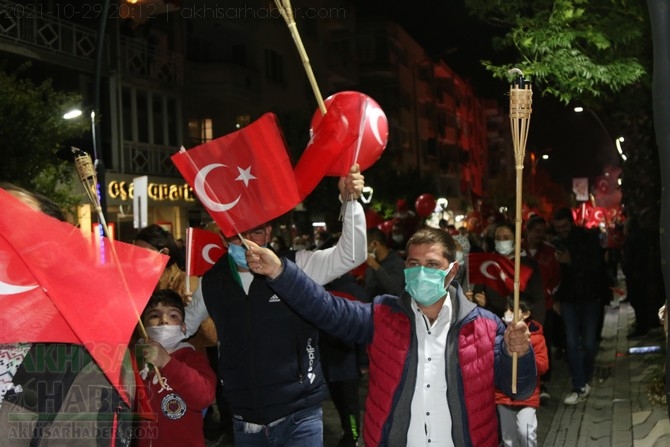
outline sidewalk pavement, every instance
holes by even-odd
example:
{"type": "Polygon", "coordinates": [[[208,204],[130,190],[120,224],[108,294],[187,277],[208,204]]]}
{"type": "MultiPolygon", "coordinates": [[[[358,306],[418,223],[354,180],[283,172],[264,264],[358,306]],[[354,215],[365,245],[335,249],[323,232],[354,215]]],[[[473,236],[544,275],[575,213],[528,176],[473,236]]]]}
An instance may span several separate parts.
{"type": "Polygon", "coordinates": [[[596,373],[591,384],[591,392],[586,401],[575,405],[565,405],[562,401],[572,389],[567,364],[563,359],[554,361],[552,372],[552,381],[546,384],[552,397],[549,404],[538,409],[538,445],[545,446],[610,447],[651,447],[670,446],[670,423],[667,406],[651,402],[648,395],[650,382],[657,368],[662,364],[665,342],[661,327],[653,330],[643,337],[629,340],[627,336],[635,320],[632,307],[627,303],[622,303],[617,306],[607,306],[602,333],[602,339],[596,360],[596,373]],[[662,353],[629,354],[629,347],[662,346],[662,353]]]}

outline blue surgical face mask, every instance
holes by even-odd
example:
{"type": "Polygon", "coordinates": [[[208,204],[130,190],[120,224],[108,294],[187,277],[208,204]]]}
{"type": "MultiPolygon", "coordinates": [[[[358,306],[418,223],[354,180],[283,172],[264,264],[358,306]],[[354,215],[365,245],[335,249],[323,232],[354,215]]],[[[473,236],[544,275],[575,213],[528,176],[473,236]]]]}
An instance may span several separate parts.
{"type": "Polygon", "coordinates": [[[454,263],[450,263],[449,267],[445,270],[430,268],[421,266],[409,268],[404,270],[405,280],[405,289],[419,305],[429,306],[435,303],[441,298],[447,294],[448,283],[445,282],[447,276],[453,267],[454,263]]]}
{"type": "Polygon", "coordinates": [[[238,266],[245,269],[249,269],[246,259],[246,249],[244,246],[230,243],[228,247],[228,253],[233,259],[238,266]]]}

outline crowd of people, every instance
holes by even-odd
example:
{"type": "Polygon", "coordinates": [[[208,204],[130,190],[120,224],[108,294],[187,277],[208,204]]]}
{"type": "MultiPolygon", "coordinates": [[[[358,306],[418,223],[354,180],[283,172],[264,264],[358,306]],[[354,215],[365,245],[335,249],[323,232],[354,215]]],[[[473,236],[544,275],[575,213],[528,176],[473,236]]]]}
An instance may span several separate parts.
{"type": "MultiPolygon", "coordinates": [[[[569,208],[556,209],[549,221],[536,215],[524,222],[520,262],[530,273],[520,294],[519,315],[513,315],[513,295],[471,280],[467,270],[470,253],[494,253],[513,261],[516,226],[502,218],[479,233],[441,221],[438,229],[426,226],[406,209],[399,209],[390,233],[366,225],[364,209],[358,201],[365,181],[356,164],[338,184],[339,200],[347,202],[340,232],[318,232],[312,239],[297,236],[289,246],[268,221],[232,237],[221,236],[227,251],[203,277],[186,277],[182,251],[171,234],[155,224],[137,231],[134,244],[169,256],[168,263],[141,316],[147,339],[138,331],[130,342],[131,359],[128,386],[136,388],[134,408],[127,408],[81,345],[46,344],[47,351],[28,344],[0,345],[0,353],[17,361],[0,363],[0,377],[9,377],[0,394],[0,434],[21,433],[10,416],[25,403],[20,394],[35,380],[50,383],[51,387],[35,386],[30,399],[53,402],[49,391],[83,377],[85,365],[113,397],[114,409],[87,402],[81,407],[98,419],[98,438],[87,441],[80,439],[67,445],[205,446],[207,417],[215,411],[220,425],[213,431],[238,446],[314,446],[323,444],[322,402],[330,395],[340,417],[342,434],[338,446],[413,445],[537,446],[537,409],[549,396],[543,384],[551,379],[552,356],[566,356],[573,390],[561,399],[565,405],[576,405],[589,397],[604,307],[611,299],[612,277],[607,273],[608,253],[596,232],[577,226],[569,208]],[[21,364],[38,363],[49,349],[65,349],[69,359],[83,357],[77,370],[71,362],[34,378],[21,364]],[[113,415],[134,413],[141,417],[110,424],[113,415]],[[361,380],[368,380],[364,409],[359,406],[361,380]]],[[[627,242],[619,256],[637,321],[634,338],[657,325],[656,306],[639,292],[644,286],[644,237],[633,219],[627,223],[627,242]]],[[[13,445],[33,445],[49,438],[57,409],[35,405],[29,437],[13,445]]],[[[35,210],[63,219],[50,199],[6,185],[2,186],[35,210]]]]}

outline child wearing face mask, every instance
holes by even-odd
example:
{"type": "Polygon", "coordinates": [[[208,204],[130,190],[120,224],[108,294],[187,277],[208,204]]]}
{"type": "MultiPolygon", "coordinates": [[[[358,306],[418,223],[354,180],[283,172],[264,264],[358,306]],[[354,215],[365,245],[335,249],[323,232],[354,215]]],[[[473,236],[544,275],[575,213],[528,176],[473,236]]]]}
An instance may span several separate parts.
{"type": "Polygon", "coordinates": [[[203,427],[203,412],[215,399],[216,376],[209,364],[208,358],[183,341],[186,330],[184,322],[184,307],[180,295],[169,289],[159,289],[154,292],[142,314],[141,319],[150,340],[140,340],[137,351],[144,362],[144,367],[139,373],[143,380],[151,409],[155,420],[143,421],[137,429],[138,446],[190,446],[205,447],[203,427]],[[155,372],[154,366],[158,368],[162,379],[162,384],[155,372]]]}
{"type": "MultiPolygon", "coordinates": [[[[527,294],[533,313],[535,320],[543,324],[546,311],[543,283],[539,267],[536,261],[530,257],[526,255],[525,251],[521,250],[520,264],[525,268],[533,269],[530,277],[521,291],[527,294]]],[[[505,295],[500,294],[490,287],[480,284],[473,286],[473,295],[470,299],[487,308],[502,318],[507,302],[505,295]]],[[[512,223],[504,222],[496,226],[494,234],[494,244],[495,252],[512,260],[515,254],[515,227],[512,223]]]]}
{"type": "MultiPolygon", "coordinates": [[[[526,400],[514,400],[500,391],[496,389],[496,401],[500,425],[502,441],[501,445],[526,447],[537,446],[537,423],[536,410],[540,405],[540,377],[547,371],[549,366],[548,353],[543,332],[543,326],[533,319],[531,313],[531,307],[528,294],[521,292],[519,302],[520,319],[526,323],[530,332],[530,339],[535,356],[537,375],[537,383],[532,395],[526,400]]],[[[509,325],[513,319],[514,300],[513,295],[508,298],[507,309],[503,317],[505,324],[509,325]]]]}

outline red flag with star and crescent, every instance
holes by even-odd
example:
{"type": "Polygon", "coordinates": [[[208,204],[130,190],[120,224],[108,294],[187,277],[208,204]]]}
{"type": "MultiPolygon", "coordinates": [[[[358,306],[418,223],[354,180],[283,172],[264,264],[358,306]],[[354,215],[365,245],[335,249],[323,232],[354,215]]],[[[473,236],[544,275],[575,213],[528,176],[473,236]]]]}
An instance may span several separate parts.
{"type": "MultiPolygon", "coordinates": [[[[503,297],[514,293],[514,260],[501,255],[497,253],[469,253],[467,259],[467,266],[470,284],[482,284],[494,290],[503,297]]],[[[522,264],[520,272],[520,290],[524,290],[529,279],[532,274],[532,268],[522,264]]]]}
{"type": "Polygon", "coordinates": [[[229,237],[261,225],[293,209],[300,201],[297,187],[286,145],[275,115],[267,112],[257,120],[244,128],[188,150],[181,150],[171,158],[180,172],[226,237],[229,237]]]}
{"type": "Polygon", "coordinates": [[[227,250],[223,245],[222,239],[217,233],[207,230],[188,227],[186,234],[186,264],[188,276],[203,276],[227,250]]]}
{"type": "Polygon", "coordinates": [[[129,402],[127,391],[123,388],[121,367],[133,330],[165,267],[168,257],[157,252],[114,240],[114,253],[110,241],[100,246],[74,226],[32,209],[0,187],[0,273],[0,343],[67,343],[83,345],[123,397],[129,402]]]}

